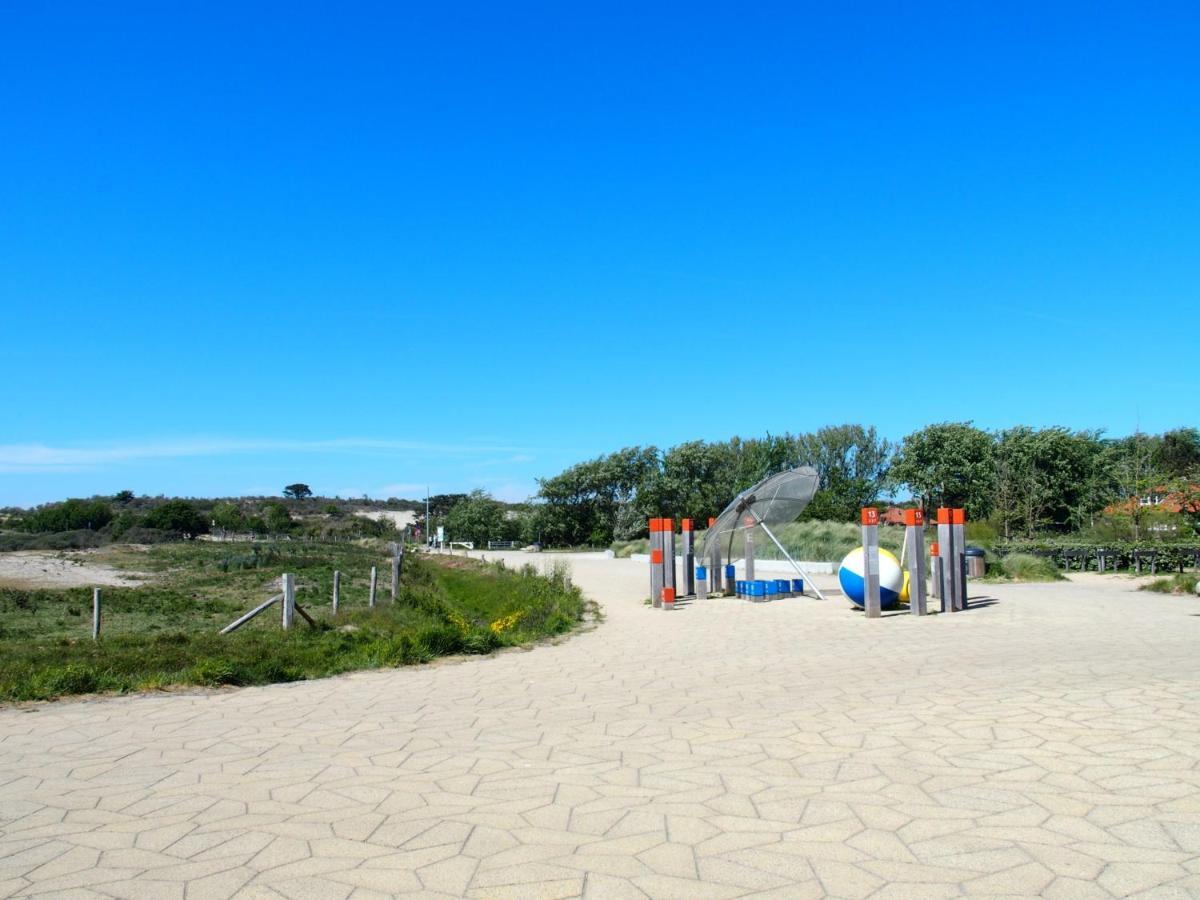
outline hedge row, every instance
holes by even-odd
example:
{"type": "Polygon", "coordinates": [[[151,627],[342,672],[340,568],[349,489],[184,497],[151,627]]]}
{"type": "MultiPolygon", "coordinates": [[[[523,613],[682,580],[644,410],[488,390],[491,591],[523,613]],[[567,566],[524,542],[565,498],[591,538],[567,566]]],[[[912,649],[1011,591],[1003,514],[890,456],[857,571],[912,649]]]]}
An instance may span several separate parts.
{"type": "MultiPolygon", "coordinates": [[[[1042,556],[1052,559],[1059,565],[1065,568],[1067,564],[1066,551],[1084,551],[1086,555],[1085,567],[1089,569],[1098,569],[1098,555],[1100,551],[1115,555],[1118,568],[1133,568],[1133,551],[1153,552],[1157,554],[1155,561],[1157,570],[1166,571],[1195,566],[1196,554],[1200,549],[1200,542],[1184,543],[1145,543],[1123,542],[1090,543],[1066,540],[1016,540],[997,543],[993,552],[1000,557],[1013,553],[1022,553],[1042,556]]],[[[1111,556],[1106,560],[1106,570],[1112,565],[1113,560],[1111,556]]],[[[1072,568],[1078,566],[1079,560],[1071,559],[1072,568]]],[[[1143,566],[1148,565],[1148,560],[1143,560],[1143,566]]]]}

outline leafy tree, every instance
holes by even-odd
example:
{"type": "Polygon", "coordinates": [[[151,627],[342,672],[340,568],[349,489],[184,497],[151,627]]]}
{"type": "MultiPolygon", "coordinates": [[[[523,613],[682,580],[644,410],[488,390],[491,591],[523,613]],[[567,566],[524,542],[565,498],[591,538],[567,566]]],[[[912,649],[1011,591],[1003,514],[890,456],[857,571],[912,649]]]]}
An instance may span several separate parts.
{"type": "Polygon", "coordinates": [[[657,447],[632,447],[573,466],[553,478],[539,480],[539,496],[543,502],[536,507],[534,526],[546,543],[560,545],[589,544],[604,545],[613,542],[618,513],[636,497],[638,489],[659,466],[657,447]]]}
{"type": "Polygon", "coordinates": [[[134,492],[130,490],[121,490],[112,497],[113,502],[119,504],[126,504],[132,501],[135,497],[134,492]]]}
{"type": "Polygon", "coordinates": [[[1168,478],[1200,477],[1200,431],[1191,427],[1174,429],[1163,434],[1153,449],[1153,466],[1163,475],[1168,478]]]}
{"type": "Polygon", "coordinates": [[[824,427],[813,433],[796,437],[799,461],[814,467],[820,476],[821,490],[802,518],[808,519],[854,519],[862,507],[874,504],[887,487],[893,448],[890,442],[879,437],[875,428],[854,424],[824,427]]]}
{"type": "Polygon", "coordinates": [[[927,511],[942,506],[963,507],[971,519],[986,519],[991,507],[994,473],[993,442],[990,435],[967,422],[930,425],[905,437],[892,466],[891,473],[896,482],[907,486],[920,500],[927,511]]]}
{"type": "Polygon", "coordinates": [[[293,521],[289,511],[284,504],[277,502],[267,503],[264,509],[266,527],[270,533],[278,534],[288,532],[292,527],[293,521]]]}
{"type": "Polygon", "coordinates": [[[517,540],[520,532],[520,524],[515,517],[508,517],[506,506],[481,490],[475,490],[464,500],[454,505],[446,516],[445,526],[448,539],[472,541],[477,547],[485,546],[488,540],[517,540]]]}
{"type": "Polygon", "coordinates": [[[233,503],[223,502],[215,505],[212,512],[212,520],[215,526],[223,531],[238,531],[246,527],[246,519],[240,507],[233,503]]]}
{"type": "Polygon", "coordinates": [[[1094,461],[1101,449],[1098,435],[1090,432],[1075,433],[1060,427],[1037,430],[1025,425],[1002,431],[998,436],[994,455],[995,475],[992,505],[1002,522],[1005,537],[1010,538],[1015,529],[1023,530],[1028,538],[1046,529],[1063,531],[1076,524],[1087,502],[1094,461]]]}
{"type": "Polygon", "coordinates": [[[287,485],[283,490],[283,495],[288,498],[300,500],[305,499],[312,496],[312,492],[308,484],[298,483],[287,485]]]}
{"type": "Polygon", "coordinates": [[[146,527],[187,535],[195,535],[207,533],[209,529],[208,521],[192,502],[181,499],[173,499],[159,505],[146,514],[143,521],[146,527]]]}

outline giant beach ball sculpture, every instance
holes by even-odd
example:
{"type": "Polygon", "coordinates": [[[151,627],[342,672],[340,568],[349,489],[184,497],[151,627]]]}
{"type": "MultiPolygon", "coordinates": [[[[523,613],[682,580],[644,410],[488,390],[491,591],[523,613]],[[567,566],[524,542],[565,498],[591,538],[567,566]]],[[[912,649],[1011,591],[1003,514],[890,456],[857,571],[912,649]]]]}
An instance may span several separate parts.
{"type": "MultiPolygon", "coordinates": [[[[879,551],[881,608],[887,609],[896,605],[902,599],[907,599],[907,574],[902,569],[896,556],[889,551],[881,548],[879,551]]],[[[838,571],[839,583],[844,594],[855,604],[860,607],[864,606],[865,584],[864,572],[865,568],[865,556],[863,547],[858,547],[846,555],[842,561],[838,571]]]]}

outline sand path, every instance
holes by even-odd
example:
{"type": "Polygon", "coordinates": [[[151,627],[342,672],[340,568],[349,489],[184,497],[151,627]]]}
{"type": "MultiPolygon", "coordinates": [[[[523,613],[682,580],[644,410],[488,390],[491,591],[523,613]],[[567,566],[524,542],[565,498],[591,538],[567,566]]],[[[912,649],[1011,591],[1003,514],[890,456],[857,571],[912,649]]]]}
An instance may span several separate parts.
{"type": "Polygon", "coordinates": [[[127,697],[0,710],[0,896],[179,897],[382,897],[408,893],[452,897],[936,897],[962,894],[1067,897],[1200,895],[1200,614],[1196,599],[1132,594],[1126,581],[995,588],[993,598],[966,612],[917,620],[903,614],[868,622],[836,601],[789,600],[760,605],[720,599],[668,613],[646,608],[645,565],[585,556],[567,557],[580,584],[606,607],[605,624],[558,644],[481,660],[226,692],[127,697]]]}

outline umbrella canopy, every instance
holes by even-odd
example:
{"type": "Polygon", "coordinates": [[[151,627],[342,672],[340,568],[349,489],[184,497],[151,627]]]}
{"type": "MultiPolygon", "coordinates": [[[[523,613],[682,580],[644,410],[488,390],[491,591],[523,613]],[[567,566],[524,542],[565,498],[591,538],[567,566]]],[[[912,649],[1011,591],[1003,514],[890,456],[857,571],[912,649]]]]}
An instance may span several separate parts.
{"type": "Polygon", "coordinates": [[[764,524],[769,527],[793,522],[811,501],[819,486],[819,476],[815,469],[806,466],[793,469],[768,477],[737,495],[707,531],[700,556],[705,559],[712,553],[714,543],[734,534],[764,524]]]}

